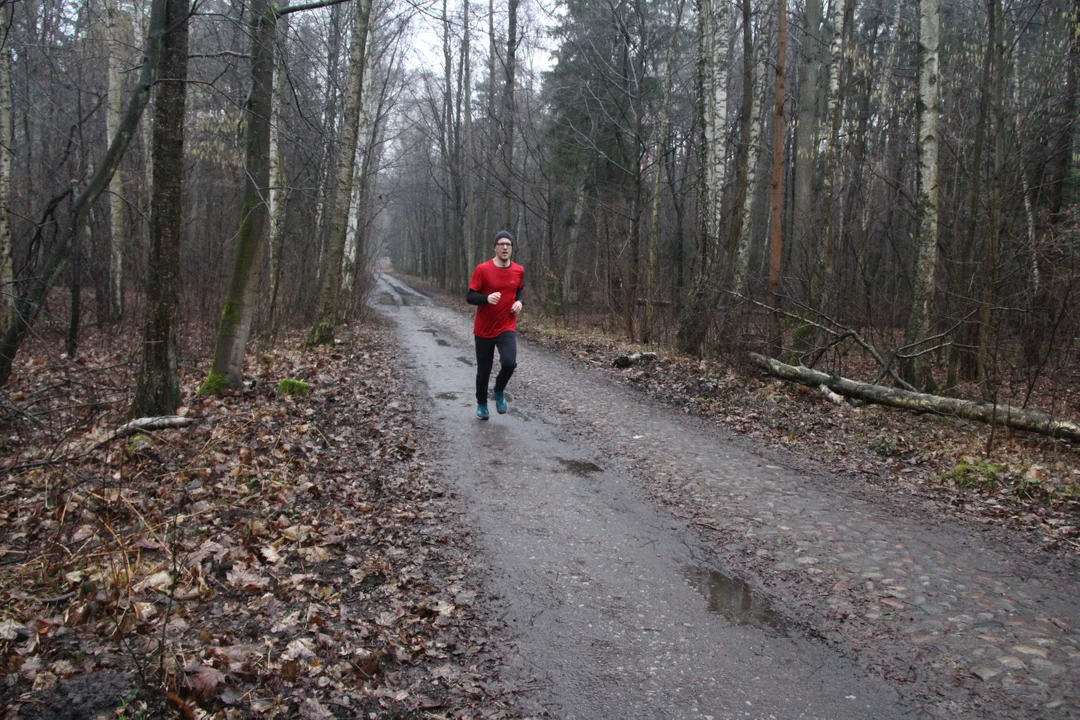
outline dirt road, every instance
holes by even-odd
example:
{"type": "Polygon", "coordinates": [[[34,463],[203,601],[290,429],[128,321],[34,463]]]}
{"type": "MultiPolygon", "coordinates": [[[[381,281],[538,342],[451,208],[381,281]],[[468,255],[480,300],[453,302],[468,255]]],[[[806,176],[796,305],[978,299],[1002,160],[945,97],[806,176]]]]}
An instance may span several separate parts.
{"type": "Polygon", "coordinates": [[[491,571],[486,587],[510,648],[504,675],[519,687],[524,711],[560,718],[743,718],[1068,717],[1080,713],[1080,644],[1072,631],[1080,617],[1075,582],[959,526],[930,523],[851,480],[804,471],[793,461],[766,456],[700,420],[677,413],[520,341],[519,370],[510,386],[511,412],[481,423],[474,418],[472,328],[459,312],[438,306],[399,280],[383,275],[377,291],[381,311],[396,323],[403,356],[417,380],[416,394],[431,401],[431,420],[445,477],[474,526],[491,571]]]}

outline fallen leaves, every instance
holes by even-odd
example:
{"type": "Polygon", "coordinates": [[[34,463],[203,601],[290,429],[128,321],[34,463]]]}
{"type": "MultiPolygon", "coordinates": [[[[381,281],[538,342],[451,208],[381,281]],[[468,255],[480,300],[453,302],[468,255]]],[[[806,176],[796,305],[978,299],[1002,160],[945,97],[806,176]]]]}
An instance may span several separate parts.
{"type": "MultiPolygon", "coordinates": [[[[467,533],[455,526],[457,516],[423,456],[423,435],[406,397],[406,384],[385,331],[365,327],[352,350],[303,354],[282,348],[262,352],[257,386],[224,398],[197,398],[189,382],[183,415],[198,421],[189,427],[155,430],[136,454],[102,429],[119,425],[126,403],[101,407],[93,418],[68,418],[47,432],[29,423],[18,424],[14,442],[27,461],[75,444],[62,439],[72,433],[84,443],[108,440],[88,455],[63,463],[29,466],[0,480],[0,494],[18,499],[0,512],[0,591],[8,600],[0,620],[0,662],[14,680],[8,692],[15,704],[46,696],[60,679],[107,668],[149,667],[154,674],[139,701],[149,708],[155,689],[164,688],[174,715],[204,718],[382,717],[439,708],[440,717],[512,716],[490,681],[494,660],[487,655],[475,611],[467,533]],[[272,389],[286,375],[313,384],[309,396],[278,398],[272,389]]],[[[127,389],[135,366],[118,364],[108,385],[127,389]]],[[[40,389],[18,388],[28,401],[41,400],[40,389]]]]}

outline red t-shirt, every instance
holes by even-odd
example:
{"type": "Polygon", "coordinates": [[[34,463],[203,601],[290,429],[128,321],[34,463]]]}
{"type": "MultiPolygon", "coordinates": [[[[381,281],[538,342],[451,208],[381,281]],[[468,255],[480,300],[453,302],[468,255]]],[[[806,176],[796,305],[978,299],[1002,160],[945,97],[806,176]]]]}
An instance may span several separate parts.
{"type": "Polygon", "coordinates": [[[477,306],[474,324],[474,335],[485,338],[493,338],[504,332],[516,330],[516,315],[511,312],[511,308],[515,302],[517,291],[523,287],[524,267],[511,261],[510,266],[505,268],[497,267],[492,259],[476,266],[468,288],[487,295],[497,292],[501,292],[501,299],[497,305],[483,304],[477,306]]]}

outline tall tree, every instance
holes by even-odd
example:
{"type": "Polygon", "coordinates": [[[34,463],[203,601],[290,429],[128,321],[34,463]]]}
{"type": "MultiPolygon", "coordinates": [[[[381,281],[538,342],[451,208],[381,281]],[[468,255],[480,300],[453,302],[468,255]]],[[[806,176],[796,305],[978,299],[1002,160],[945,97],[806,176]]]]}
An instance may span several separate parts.
{"type": "Polygon", "coordinates": [[[980,255],[982,259],[980,284],[981,288],[979,335],[977,362],[977,376],[984,399],[992,399],[993,391],[991,387],[990,368],[993,341],[996,324],[994,320],[1003,224],[1006,139],[1004,98],[1005,76],[1005,52],[1003,28],[1004,20],[1002,0],[991,0],[991,11],[997,18],[992,39],[993,57],[993,67],[990,105],[994,128],[990,196],[989,201],[989,225],[980,255]]]}
{"type": "Polygon", "coordinates": [[[228,388],[239,388],[242,384],[246,346],[256,306],[260,263],[268,219],[270,128],[274,59],[274,36],[277,16],[268,0],[253,0],[251,7],[251,84],[244,110],[244,191],[232,271],[217,334],[211,371],[199,390],[200,394],[217,394],[228,388]]]}
{"type": "Polygon", "coordinates": [[[728,63],[730,35],[730,10],[728,0],[697,0],[698,20],[698,65],[697,69],[698,141],[700,169],[695,274],[692,287],[680,318],[676,343],[682,351],[694,354],[699,353],[721,290],[722,265],[721,261],[722,205],[727,169],[726,158],[728,63]]]}
{"type": "Polygon", "coordinates": [[[12,115],[11,50],[9,39],[13,15],[14,3],[4,3],[0,8],[0,30],[4,34],[0,38],[0,325],[5,327],[12,321],[15,305],[15,292],[13,261],[13,242],[11,220],[12,158],[13,154],[12,115]]]}
{"type": "MultiPolygon", "coordinates": [[[[127,245],[127,216],[123,169],[118,167],[109,185],[109,207],[111,230],[109,245],[108,297],[109,321],[118,322],[123,317],[123,260],[124,250],[127,245]]],[[[123,25],[121,11],[116,0],[106,0],[107,83],[106,120],[107,136],[111,138],[115,133],[122,116],[122,98],[123,92],[122,69],[125,64],[123,49],[126,45],[121,36],[123,25]]]]}
{"type": "Polygon", "coordinates": [[[922,352],[919,344],[927,339],[931,323],[931,311],[934,297],[938,247],[938,220],[939,78],[940,0],[919,0],[918,70],[917,141],[918,172],[915,203],[916,217],[915,243],[917,256],[912,296],[904,342],[910,350],[903,367],[905,380],[914,385],[926,387],[929,380],[929,354],[922,352]]]}
{"type": "Polygon", "coordinates": [[[733,245],[732,278],[731,286],[734,292],[744,295],[747,291],[752,232],[752,208],[757,186],[757,167],[762,124],[761,114],[765,64],[755,57],[756,50],[751,18],[751,0],[742,0],[744,60],[743,75],[744,95],[740,123],[741,141],[737,163],[735,213],[732,226],[733,245]]]}
{"type": "MultiPolygon", "coordinates": [[[[289,41],[289,20],[287,15],[278,20],[278,50],[275,55],[273,96],[271,100],[270,178],[269,209],[270,219],[269,240],[271,281],[269,316],[272,335],[276,333],[278,325],[278,299],[282,259],[286,229],[286,212],[289,196],[288,175],[286,161],[285,144],[282,140],[284,129],[284,113],[282,108],[286,103],[286,95],[288,88],[287,70],[289,41]]],[[[282,9],[288,7],[288,0],[284,1],[282,9]]]]}
{"type": "Polygon", "coordinates": [[[795,120],[793,199],[791,237],[792,244],[791,253],[793,272],[799,273],[794,279],[796,297],[806,301],[810,283],[804,272],[814,266],[811,258],[816,216],[814,204],[814,179],[816,174],[818,137],[820,131],[819,86],[819,73],[822,60],[822,0],[806,0],[799,48],[798,91],[795,120]]]}
{"type": "Polygon", "coordinates": [[[308,337],[307,345],[332,345],[341,305],[340,293],[350,205],[353,189],[363,92],[371,7],[371,0],[356,0],[356,14],[351,42],[349,76],[345,104],[345,114],[341,142],[342,149],[338,157],[334,207],[327,241],[326,266],[320,292],[318,318],[308,337]]]}
{"type": "Polygon", "coordinates": [[[143,357],[131,414],[136,417],[172,414],[181,403],[176,340],[179,295],[180,247],[184,227],[183,210],[184,139],[188,52],[188,0],[168,0],[166,11],[166,33],[163,40],[159,79],[155,94],[153,137],[153,184],[151,193],[150,250],[146,288],[147,306],[143,337],[143,357]]]}
{"type": "Polygon", "coordinates": [[[502,216],[499,221],[503,227],[512,227],[512,204],[513,196],[512,187],[514,174],[513,165],[515,99],[515,81],[517,62],[518,33],[517,29],[519,0],[508,0],[508,11],[506,53],[504,60],[504,69],[505,75],[503,87],[502,110],[500,114],[501,136],[501,168],[503,196],[502,201],[502,216]]]}
{"type": "Polygon", "coordinates": [[[769,286],[773,310],[770,316],[769,346],[771,354],[775,357],[781,354],[783,347],[782,327],[780,320],[781,297],[782,223],[783,190],[784,176],[785,99],[787,52],[787,15],[786,0],[777,0],[777,14],[778,22],[776,76],[776,95],[774,107],[774,122],[772,179],[769,192],[770,220],[769,286]]]}

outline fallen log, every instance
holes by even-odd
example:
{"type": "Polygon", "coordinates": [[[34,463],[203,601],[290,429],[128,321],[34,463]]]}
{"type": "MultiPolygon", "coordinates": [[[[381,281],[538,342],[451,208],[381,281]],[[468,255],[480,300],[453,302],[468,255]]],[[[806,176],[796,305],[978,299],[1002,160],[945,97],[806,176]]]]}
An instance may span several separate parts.
{"type": "Polygon", "coordinates": [[[195,419],[184,416],[155,416],[135,419],[116,429],[113,434],[112,438],[124,438],[145,431],[174,428],[181,428],[186,427],[194,423],[195,419]]]}
{"type": "Polygon", "coordinates": [[[750,358],[755,365],[771,376],[817,388],[824,386],[839,394],[877,404],[920,412],[928,412],[992,424],[999,424],[1012,428],[1080,442],[1080,422],[1057,419],[1045,413],[1005,405],[950,398],[860,382],[799,366],[789,365],[756,353],[750,353],[750,358]]]}

